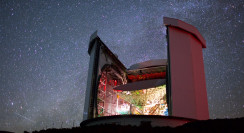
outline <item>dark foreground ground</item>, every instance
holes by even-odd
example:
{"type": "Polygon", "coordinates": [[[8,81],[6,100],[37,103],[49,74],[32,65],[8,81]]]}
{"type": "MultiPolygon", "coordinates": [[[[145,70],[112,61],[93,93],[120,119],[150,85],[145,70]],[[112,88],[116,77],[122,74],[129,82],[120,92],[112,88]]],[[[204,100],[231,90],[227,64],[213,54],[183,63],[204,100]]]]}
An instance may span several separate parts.
{"type": "Polygon", "coordinates": [[[244,133],[244,118],[239,118],[237,119],[220,119],[201,121],[196,121],[189,123],[185,124],[185,125],[174,128],[166,127],[151,127],[150,123],[145,123],[139,126],[140,127],[133,126],[129,126],[109,125],[102,125],[86,127],[76,127],[69,129],[68,128],[64,129],[50,129],[38,131],[34,131],[33,133],[94,133],[92,132],[101,133],[129,133],[127,132],[140,133],[144,132],[151,133],[180,133],[184,132],[191,133],[207,133],[211,132],[217,133],[215,132],[228,133],[235,133],[237,132],[244,133]]]}

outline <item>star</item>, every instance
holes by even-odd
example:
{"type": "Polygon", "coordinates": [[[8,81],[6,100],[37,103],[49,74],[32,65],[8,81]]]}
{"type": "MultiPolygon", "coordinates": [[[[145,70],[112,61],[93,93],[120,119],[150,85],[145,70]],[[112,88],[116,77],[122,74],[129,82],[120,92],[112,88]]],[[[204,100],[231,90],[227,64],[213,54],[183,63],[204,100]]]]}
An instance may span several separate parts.
{"type": "Polygon", "coordinates": [[[146,0],[136,1],[118,1],[114,0],[108,1],[66,1],[62,0],[46,1],[18,1],[11,0],[7,1],[1,1],[0,42],[0,108],[5,110],[0,110],[0,129],[8,131],[17,132],[40,130],[46,128],[60,128],[61,124],[65,128],[69,128],[73,126],[78,126],[82,119],[86,85],[89,63],[89,54],[87,53],[90,35],[97,30],[99,36],[112,52],[118,55],[119,60],[127,67],[136,63],[152,59],[167,58],[167,50],[166,29],[163,23],[163,16],[179,19],[195,26],[200,32],[206,40],[207,48],[203,50],[204,62],[210,117],[211,119],[228,117],[231,118],[244,117],[244,89],[244,75],[244,62],[243,57],[244,53],[243,26],[243,10],[244,4],[243,0],[227,1],[222,2],[209,0],[205,1],[163,1],[159,0],[153,1],[146,0]]]}

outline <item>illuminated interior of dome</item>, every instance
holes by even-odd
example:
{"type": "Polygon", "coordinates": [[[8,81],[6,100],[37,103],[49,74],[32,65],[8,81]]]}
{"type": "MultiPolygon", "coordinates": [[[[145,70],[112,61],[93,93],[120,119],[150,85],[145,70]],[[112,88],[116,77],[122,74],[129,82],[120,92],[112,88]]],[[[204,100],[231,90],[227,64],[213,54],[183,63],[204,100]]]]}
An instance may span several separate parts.
{"type": "Polygon", "coordinates": [[[119,90],[114,90],[114,87],[130,83],[141,81],[145,81],[149,79],[163,79],[165,76],[165,69],[161,66],[157,68],[153,67],[150,72],[150,68],[142,70],[136,70],[125,73],[127,74],[127,80],[121,78],[123,77],[118,77],[119,74],[111,68],[104,69],[101,74],[98,88],[97,99],[97,105],[96,109],[98,118],[99,117],[103,116],[120,115],[163,115],[168,116],[168,110],[166,94],[166,85],[164,84],[148,88],[139,88],[139,87],[129,91],[119,90]]]}

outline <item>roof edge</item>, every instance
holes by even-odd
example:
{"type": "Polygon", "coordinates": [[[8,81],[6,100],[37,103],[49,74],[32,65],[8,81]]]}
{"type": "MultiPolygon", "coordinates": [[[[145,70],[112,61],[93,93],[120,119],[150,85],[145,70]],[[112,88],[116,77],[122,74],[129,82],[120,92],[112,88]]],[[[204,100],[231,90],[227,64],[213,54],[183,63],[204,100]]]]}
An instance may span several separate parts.
{"type": "Polygon", "coordinates": [[[191,33],[192,34],[201,42],[203,48],[206,48],[206,41],[200,33],[197,28],[192,25],[189,24],[185,22],[178,19],[171,18],[167,17],[163,17],[163,19],[164,25],[169,26],[171,26],[179,28],[191,33]]]}
{"type": "Polygon", "coordinates": [[[112,51],[107,47],[97,34],[97,31],[96,31],[90,36],[90,40],[88,48],[88,54],[90,55],[92,49],[95,44],[95,41],[99,42],[97,43],[99,46],[100,47],[102,46],[112,58],[115,62],[119,64],[122,68],[126,70],[127,69],[124,65],[112,51]]]}

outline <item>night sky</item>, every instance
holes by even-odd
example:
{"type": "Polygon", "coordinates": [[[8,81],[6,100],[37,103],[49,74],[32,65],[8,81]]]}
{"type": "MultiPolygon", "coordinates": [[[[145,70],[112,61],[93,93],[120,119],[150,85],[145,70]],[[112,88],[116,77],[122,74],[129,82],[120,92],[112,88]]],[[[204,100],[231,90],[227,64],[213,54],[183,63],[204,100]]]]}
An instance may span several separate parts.
{"type": "Polygon", "coordinates": [[[88,70],[89,56],[87,52],[90,35],[96,30],[98,30],[98,34],[103,41],[119,58],[127,67],[135,63],[152,59],[166,58],[166,29],[163,23],[163,16],[180,19],[195,26],[200,32],[206,40],[207,48],[203,50],[210,117],[211,119],[220,118],[231,118],[244,117],[244,0],[228,0],[224,1],[216,0],[204,0],[199,2],[198,0],[186,1],[147,0],[124,1],[120,0],[86,1],[72,1],[26,0],[0,0],[0,96],[0,130],[14,131],[16,132],[31,131],[54,127],[56,128],[78,126],[82,120],[82,116],[88,70]]]}

